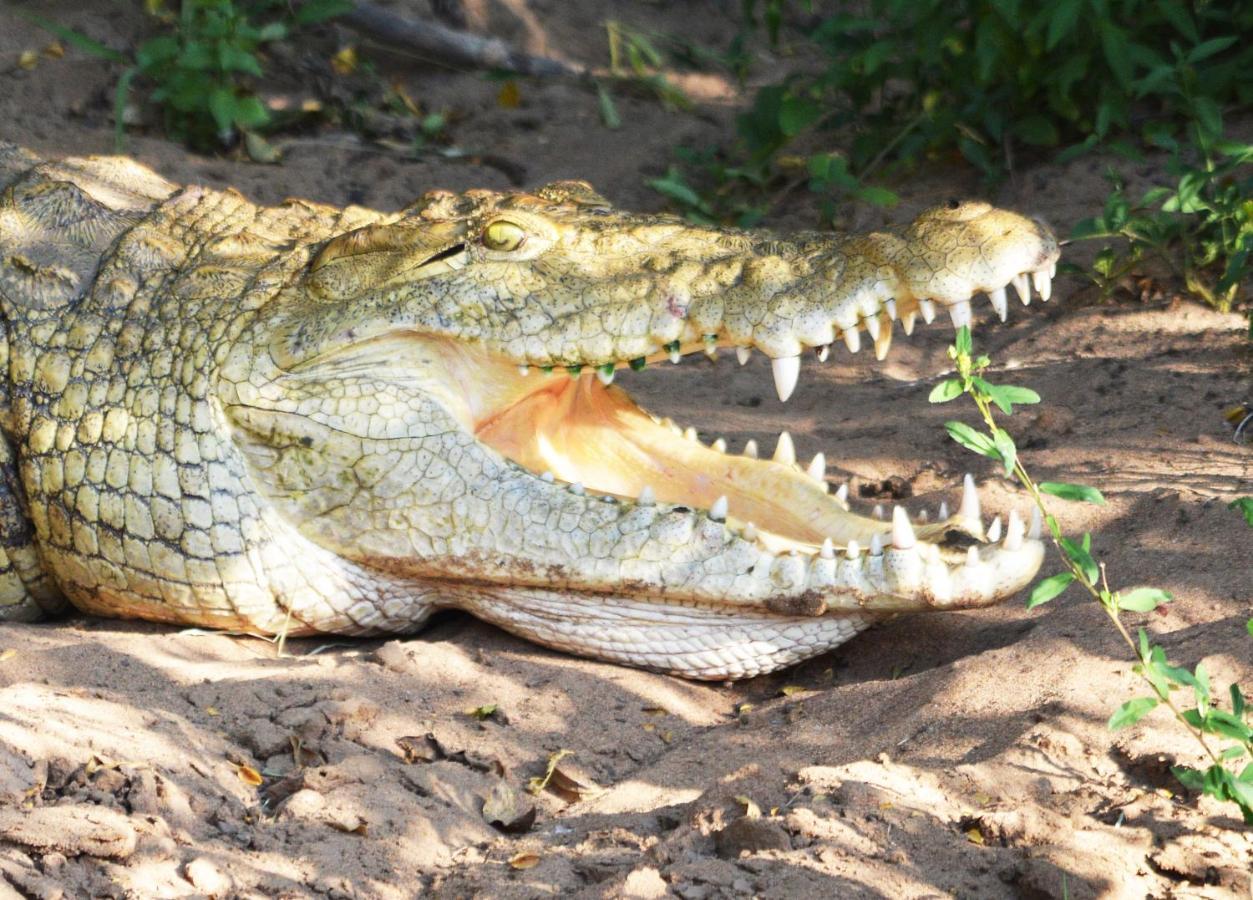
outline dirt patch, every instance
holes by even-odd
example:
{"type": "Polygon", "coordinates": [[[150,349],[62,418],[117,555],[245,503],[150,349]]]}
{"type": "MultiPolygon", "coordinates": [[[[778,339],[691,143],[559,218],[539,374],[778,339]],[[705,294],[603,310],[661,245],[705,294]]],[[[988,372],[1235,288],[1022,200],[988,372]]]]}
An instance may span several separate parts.
{"type": "MultiPolygon", "coordinates": [[[[551,653],[460,615],[445,615],[411,640],[288,643],[288,657],[259,640],[81,618],[0,629],[0,886],[25,896],[404,897],[418,895],[516,897],[928,896],[1031,897],[1249,896],[1253,840],[1227,807],[1185,796],[1167,773],[1171,762],[1200,763],[1193,746],[1158,717],[1113,737],[1103,727],[1111,708],[1137,688],[1124,651],[1094,607],[1071,595],[1031,614],[1017,601],[986,611],[896,619],[795,670],[732,686],[698,684],[551,653]],[[525,792],[559,750],[567,788],[525,792]]],[[[1179,600],[1146,620],[1178,663],[1205,661],[1215,681],[1253,683],[1248,637],[1253,535],[1224,504],[1253,490],[1253,455],[1230,442],[1222,407],[1253,395],[1241,320],[1186,303],[1092,306],[1063,278],[1048,307],[1013,310],[1008,324],[976,329],[979,346],[1046,398],[1023,443],[1028,466],[1042,478],[1073,477],[1102,487],[1109,506],[1058,505],[1068,531],[1089,530],[1116,578],[1166,587],[1179,600]]],[[[264,202],[292,195],[395,209],[430,188],[504,187],[578,176],[627,208],[659,208],[643,177],[664,171],[676,141],[704,145],[725,131],[734,106],[708,103],[696,115],[669,114],[648,98],[621,98],[622,129],[601,128],[594,94],[570,85],[524,83],[516,109],[498,105],[499,84],[476,76],[387,64],[426,108],[455,110],[457,144],[510,161],[403,160],[329,133],[292,142],[279,168],[194,156],[156,137],[133,137],[131,153],[173,180],[233,186],[264,202]]],[[[738,447],[789,429],[803,458],[821,450],[866,505],[887,497],[934,509],[968,468],[976,473],[991,513],[1024,506],[1022,495],[947,439],[941,423],[953,413],[925,403],[933,378],[947,367],[948,328],[932,327],[897,343],[885,364],[837,350],[825,365],[808,364],[794,399],[778,404],[765,361],[690,365],[621,376],[643,405],[738,447]]],[[[8,11],[0,12],[0,135],[51,155],[110,151],[109,97],[115,72],[75,51],[26,71],[10,65],[49,38],[8,11]]],[[[601,19],[614,15],[717,44],[734,30],[736,4],[563,4],[535,1],[488,6],[493,22],[520,42],[586,62],[604,61],[601,19]]],[[[992,199],[1048,218],[1062,231],[1100,206],[1104,160],[1080,160],[1066,167],[1023,170],[992,199]]],[[[42,14],[124,47],[142,24],[130,11],[50,2],[42,14]]],[[[969,173],[955,172],[905,184],[901,218],[937,198],[972,191],[969,173]]],[[[812,208],[801,201],[782,224],[812,224],[812,208]]]]}

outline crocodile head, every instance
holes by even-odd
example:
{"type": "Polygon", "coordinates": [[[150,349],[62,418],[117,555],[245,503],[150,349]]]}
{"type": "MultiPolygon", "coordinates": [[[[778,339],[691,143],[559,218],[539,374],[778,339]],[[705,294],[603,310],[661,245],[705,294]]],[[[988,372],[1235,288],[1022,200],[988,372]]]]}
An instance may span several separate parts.
{"type": "Polygon", "coordinates": [[[837,339],[856,352],[864,335],[882,359],[898,322],[907,334],[942,308],[957,326],[971,322],[971,298],[983,291],[1003,319],[1011,284],[1026,303],[1033,287],[1046,300],[1059,247],[1042,223],[977,202],[954,203],[925,212],[903,229],[852,236],[810,232],[791,236],[693,225],[675,217],[619,212],[583,182],[562,182],[531,193],[430,193],[400,214],[315,245],[300,278],[264,309],[223,366],[223,397],[261,489],[306,541],[423,596],[422,605],[380,604],[356,625],[377,630],[407,626],[429,607],[458,606],[550,646],[703,678],[741,678],[789,664],[839,643],[885,614],[984,606],[1026,586],[1043,559],[1037,531],[1013,516],[1005,530],[984,527],[969,478],[955,512],[913,524],[902,508],[885,518],[853,513],[844,487],[831,491],[823,455],[801,466],[785,433],[769,459],[752,442],[736,455],[642,409],[613,381],[616,372],[729,348],[744,361],[754,349],[770,358],[780,400],[793,394],[806,350],[822,358],[837,339]]]}

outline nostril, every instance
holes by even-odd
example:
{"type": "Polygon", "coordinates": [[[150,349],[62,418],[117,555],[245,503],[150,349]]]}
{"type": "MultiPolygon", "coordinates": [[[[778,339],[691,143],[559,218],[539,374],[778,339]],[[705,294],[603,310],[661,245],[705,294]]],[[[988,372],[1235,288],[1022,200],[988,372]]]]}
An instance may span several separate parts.
{"type": "Polygon", "coordinates": [[[947,199],[945,204],[947,209],[952,210],[957,210],[961,205],[961,201],[957,198],[951,197],[947,199]]]}

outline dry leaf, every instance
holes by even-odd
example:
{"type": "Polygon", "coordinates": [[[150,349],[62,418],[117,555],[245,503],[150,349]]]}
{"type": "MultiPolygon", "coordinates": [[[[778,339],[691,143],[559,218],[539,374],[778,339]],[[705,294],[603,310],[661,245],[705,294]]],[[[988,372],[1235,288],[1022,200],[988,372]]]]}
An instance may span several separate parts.
{"type": "Polygon", "coordinates": [[[32,70],[38,64],[38,52],[31,50],[26,50],[21,53],[18,59],[18,66],[25,70],[32,70]]]}
{"type": "Polygon", "coordinates": [[[965,835],[970,842],[981,846],[985,845],[985,839],[980,829],[976,826],[973,826],[964,832],[965,835]]]}
{"type": "Polygon", "coordinates": [[[780,692],[783,696],[788,697],[807,691],[808,689],[802,686],[796,685],[787,685],[782,688],[780,692]]]}
{"type": "Polygon", "coordinates": [[[264,780],[259,771],[251,766],[243,764],[239,764],[236,768],[237,774],[240,779],[251,786],[258,786],[262,784],[264,780]]]}
{"type": "Polygon", "coordinates": [[[567,756],[571,755],[573,751],[563,748],[551,754],[548,759],[545,774],[541,777],[534,777],[529,780],[528,789],[532,794],[538,794],[547,787],[554,774],[557,764],[567,756]]]}
{"type": "Polygon", "coordinates": [[[755,704],[749,703],[741,703],[736,708],[736,712],[741,715],[747,714],[755,708],[755,704]]]}
{"type": "Polygon", "coordinates": [[[485,720],[495,715],[498,710],[498,704],[492,703],[473,708],[466,709],[466,715],[470,716],[481,721],[485,720]]]}
{"type": "Polygon", "coordinates": [[[220,710],[213,706],[209,706],[205,708],[205,714],[211,717],[215,717],[220,715],[220,710]]]}
{"type": "Polygon", "coordinates": [[[507,833],[521,833],[530,829],[536,819],[536,809],[533,803],[523,797],[509,785],[503,782],[496,782],[484,803],[481,814],[487,823],[507,833]]]}
{"type": "Polygon", "coordinates": [[[664,715],[669,713],[665,708],[658,706],[647,706],[643,708],[643,712],[650,715],[664,715]]]}
{"type": "Polygon", "coordinates": [[[508,863],[512,868],[520,870],[529,869],[538,865],[541,860],[539,854],[528,851],[523,851],[516,854],[509,859],[508,863]]]}
{"type": "Polygon", "coordinates": [[[519,107],[521,97],[518,83],[514,80],[509,80],[504,83],[500,89],[497,96],[497,103],[501,108],[512,109],[519,107]]]}
{"type": "Polygon", "coordinates": [[[744,817],[751,819],[756,819],[761,817],[761,810],[758,804],[749,797],[745,795],[734,796],[734,801],[742,807],[744,817]]]}
{"type": "Polygon", "coordinates": [[[53,41],[44,47],[42,52],[45,57],[53,59],[59,59],[63,57],[65,52],[64,46],[59,41],[53,41]]]}
{"type": "Polygon", "coordinates": [[[356,70],[359,64],[359,59],[356,47],[352,45],[348,45],[338,51],[331,59],[330,64],[335,73],[342,76],[350,75],[356,70]]]}
{"type": "Polygon", "coordinates": [[[17,651],[11,648],[6,648],[0,652],[0,662],[2,662],[12,658],[17,655],[17,651]]]}

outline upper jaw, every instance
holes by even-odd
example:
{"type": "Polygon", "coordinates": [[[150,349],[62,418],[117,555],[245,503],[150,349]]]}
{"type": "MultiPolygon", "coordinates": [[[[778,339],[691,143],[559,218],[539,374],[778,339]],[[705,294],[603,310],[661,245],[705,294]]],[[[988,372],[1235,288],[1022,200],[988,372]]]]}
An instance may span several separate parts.
{"type": "MultiPolygon", "coordinates": [[[[589,367],[608,385],[617,369],[700,352],[712,354],[721,348],[734,348],[742,365],[756,349],[771,358],[777,394],[785,402],[797,386],[802,351],[813,348],[823,360],[834,343],[842,342],[851,353],[872,344],[877,360],[886,358],[897,321],[908,336],[919,317],[930,324],[943,308],[956,328],[973,324],[973,299],[982,292],[1001,321],[1007,320],[1011,293],[1028,305],[1035,296],[1049,300],[1059,255],[1058,242],[1043,223],[981,204],[960,204],[954,209],[930,210],[901,231],[845,237],[819,236],[800,241],[748,241],[742,260],[714,262],[698,279],[685,283],[659,274],[653,296],[642,303],[649,315],[631,317],[648,325],[642,332],[623,328],[620,334],[597,337],[592,343],[563,338],[555,347],[541,335],[527,340],[488,341],[500,352],[516,360],[519,369],[565,367],[575,374],[589,367]]],[[[599,304],[592,300],[590,312],[594,318],[599,304]]]]}

